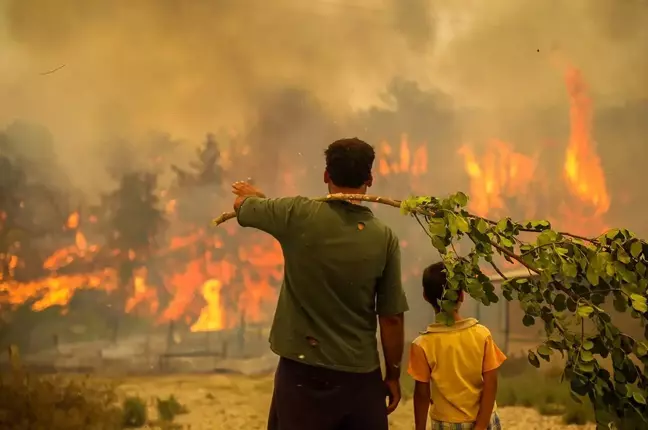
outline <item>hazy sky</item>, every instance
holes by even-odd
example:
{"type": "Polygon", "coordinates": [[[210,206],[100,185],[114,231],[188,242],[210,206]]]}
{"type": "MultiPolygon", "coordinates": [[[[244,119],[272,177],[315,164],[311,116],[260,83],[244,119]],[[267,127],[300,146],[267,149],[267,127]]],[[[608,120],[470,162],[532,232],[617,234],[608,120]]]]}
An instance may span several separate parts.
{"type": "Polygon", "coordinates": [[[154,129],[194,139],[220,127],[244,129],[254,120],[254,113],[260,99],[269,92],[289,86],[307,89],[334,115],[344,115],[352,109],[377,103],[388,84],[395,76],[415,80],[425,88],[439,87],[450,93],[456,106],[471,105],[522,112],[528,108],[566,103],[562,72],[554,60],[559,57],[581,68],[598,101],[606,103],[648,97],[648,3],[644,0],[470,0],[312,0],[191,0],[0,0],[0,126],[20,117],[46,125],[56,137],[58,147],[77,165],[83,151],[111,133],[128,136],[154,129]],[[53,74],[41,74],[65,65],[53,74]]]}

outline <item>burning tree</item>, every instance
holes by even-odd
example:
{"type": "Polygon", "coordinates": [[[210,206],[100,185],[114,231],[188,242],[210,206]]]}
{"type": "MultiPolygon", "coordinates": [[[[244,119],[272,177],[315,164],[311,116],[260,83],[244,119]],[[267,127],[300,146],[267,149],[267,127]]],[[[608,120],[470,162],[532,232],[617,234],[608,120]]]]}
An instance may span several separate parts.
{"type": "MultiPolygon", "coordinates": [[[[126,298],[134,295],[136,285],[134,277],[135,270],[147,265],[156,249],[157,239],[165,223],[162,211],[158,207],[159,200],[155,193],[157,182],[156,176],[148,173],[127,173],[121,177],[119,189],[104,198],[104,202],[110,226],[107,242],[109,246],[117,255],[118,288],[116,310],[122,312],[126,302],[126,298]]],[[[119,315],[115,317],[114,328],[116,334],[119,315]]]]}
{"type": "Polygon", "coordinates": [[[223,170],[220,164],[221,153],[214,135],[208,134],[204,143],[197,151],[197,160],[190,163],[190,172],[175,165],[170,166],[176,175],[175,188],[172,193],[175,198],[173,201],[180,219],[191,224],[193,227],[205,225],[209,218],[209,206],[206,202],[214,202],[222,193],[223,170]]]}

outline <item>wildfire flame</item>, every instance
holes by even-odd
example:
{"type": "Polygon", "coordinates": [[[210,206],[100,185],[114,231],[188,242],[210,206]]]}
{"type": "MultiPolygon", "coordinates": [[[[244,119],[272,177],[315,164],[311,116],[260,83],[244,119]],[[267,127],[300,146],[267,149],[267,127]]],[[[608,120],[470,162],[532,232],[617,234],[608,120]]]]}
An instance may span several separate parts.
{"type": "Polygon", "coordinates": [[[471,208],[476,215],[485,217],[495,212],[499,214],[508,209],[504,200],[527,194],[533,181],[537,166],[537,156],[531,157],[515,152],[509,144],[498,140],[491,140],[480,162],[477,158],[472,149],[464,145],[459,149],[459,153],[464,157],[465,169],[470,181],[471,208]]]}
{"type": "Polygon", "coordinates": [[[471,201],[470,208],[475,214],[485,217],[498,217],[511,215],[511,203],[515,201],[515,209],[525,211],[519,215],[528,218],[547,217],[555,223],[576,233],[587,234],[598,234],[607,229],[601,217],[609,210],[610,200],[600,159],[594,147],[591,137],[591,116],[592,106],[580,71],[574,68],[568,68],[565,78],[570,105],[570,133],[566,148],[563,175],[569,193],[558,206],[556,213],[546,215],[549,209],[544,205],[538,211],[539,201],[549,201],[554,197],[548,194],[550,189],[562,189],[561,184],[550,184],[539,163],[539,154],[528,155],[515,151],[511,145],[497,140],[490,141],[480,159],[469,146],[463,146],[458,150],[464,161],[464,168],[470,180],[471,201]]]}
{"type": "Polygon", "coordinates": [[[412,152],[407,134],[402,134],[398,153],[397,155],[387,141],[382,141],[379,146],[378,168],[379,172],[382,176],[387,176],[402,173],[407,173],[414,177],[420,176],[427,173],[427,164],[428,160],[427,153],[427,147],[424,143],[417,145],[413,152],[412,152]]]}
{"type": "Polygon", "coordinates": [[[610,198],[607,190],[605,177],[600,160],[593,146],[591,136],[591,117],[592,106],[580,71],[574,68],[569,68],[565,78],[570,101],[570,109],[571,131],[566,153],[564,170],[566,181],[571,191],[582,201],[590,204],[595,210],[596,215],[601,215],[607,212],[610,206],[610,198]]]}
{"type": "MultiPolygon", "coordinates": [[[[98,222],[96,216],[83,216],[76,210],[66,220],[64,230],[70,234],[68,245],[57,250],[44,261],[43,268],[49,276],[30,282],[13,281],[13,272],[22,262],[14,255],[0,255],[0,261],[8,262],[9,279],[0,279],[0,303],[15,306],[32,299],[34,311],[57,305],[66,307],[76,292],[82,289],[93,289],[110,292],[127,291],[123,311],[147,314],[159,322],[190,320],[191,331],[211,331],[235,327],[243,319],[248,322],[268,323],[277,299],[277,287],[283,275],[283,256],[279,244],[268,236],[260,233],[251,233],[246,239],[235,223],[224,225],[215,232],[193,226],[167,240],[166,245],[151,255],[165,262],[161,268],[142,266],[136,268],[128,280],[124,281],[114,266],[81,274],[68,274],[71,263],[90,262],[103,251],[102,246],[87,238],[83,228],[98,222]],[[160,276],[153,276],[157,269],[160,276]]],[[[459,149],[470,184],[470,209],[478,215],[489,217],[511,215],[512,209],[525,211],[519,216],[538,217],[537,207],[548,186],[538,153],[528,154],[517,152],[512,144],[492,138],[480,155],[466,144],[459,149]]],[[[609,208],[610,200],[600,160],[590,139],[591,103],[587,96],[581,74],[576,69],[569,69],[566,80],[570,104],[571,131],[566,148],[563,179],[570,193],[558,214],[563,227],[565,219],[578,220],[573,227],[577,232],[584,226],[598,229],[603,225],[601,219],[609,208]]],[[[377,170],[379,175],[390,180],[386,194],[401,195],[413,192],[429,193],[428,145],[424,142],[413,144],[404,133],[398,144],[392,147],[387,141],[380,142],[377,152],[377,170]]],[[[121,253],[114,251],[108,253],[111,258],[135,264],[152,256],[137,255],[140,251],[129,250],[121,253]]],[[[174,221],[178,215],[178,201],[164,192],[160,197],[166,216],[174,221]]],[[[296,170],[282,173],[286,194],[295,193],[302,172],[296,170]]],[[[0,212],[0,228],[6,215],[0,212]]],[[[540,215],[545,218],[544,204],[540,215]]]]}

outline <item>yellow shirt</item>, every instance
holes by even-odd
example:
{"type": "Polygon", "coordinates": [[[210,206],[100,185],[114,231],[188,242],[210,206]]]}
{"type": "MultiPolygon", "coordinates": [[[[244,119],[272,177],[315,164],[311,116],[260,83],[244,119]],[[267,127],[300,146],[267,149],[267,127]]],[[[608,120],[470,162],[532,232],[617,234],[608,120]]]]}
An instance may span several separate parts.
{"type": "Polygon", "coordinates": [[[408,373],[417,381],[430,384],[431,401],[430,416],[433,420],[451,423],[467,423],[475,421],[478,413],[483,385],[483,374],[498,368],[507,358],[493,341],[490,331],[473,318],[458,320],[452,327],[441,324],[431,324],[426,331],[414,340],[411,346],[408,373]]]}

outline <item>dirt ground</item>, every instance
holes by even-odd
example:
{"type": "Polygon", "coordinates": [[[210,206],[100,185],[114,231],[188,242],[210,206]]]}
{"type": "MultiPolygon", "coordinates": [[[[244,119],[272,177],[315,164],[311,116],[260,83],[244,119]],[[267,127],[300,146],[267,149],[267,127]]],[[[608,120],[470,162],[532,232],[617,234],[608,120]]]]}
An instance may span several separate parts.
{"type": "MultiPolygon", "coordinates": [[[[138,395],[150,401],[150,418],[155,419],[156,415],[154,404],[155,397],[165,398],[172,394],[187,407],[189,412],[176,418],[177,424],[183,424],[183,428],[193,430],[207,430],[211,429],[226,430],[248,430],[265,429],[272,387],[272,376],[254,377],[211,374],[213,375],[184,375],[126,378],[117,381],[120,392],[129,395],[138,395]]],[[[531,408],[500,408],[500,413],[504,428],[510,430],[594,429],[596,426],[566,426],[561,423],[561,419],[556,417],[542,417],[531,408]]],[[[404,401],[390,418],[390,428],[394,430],[413,430],[412,402],[404,401]]]]}

